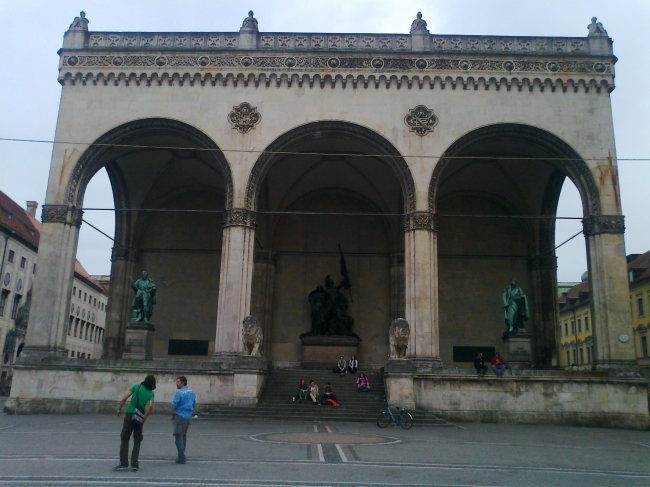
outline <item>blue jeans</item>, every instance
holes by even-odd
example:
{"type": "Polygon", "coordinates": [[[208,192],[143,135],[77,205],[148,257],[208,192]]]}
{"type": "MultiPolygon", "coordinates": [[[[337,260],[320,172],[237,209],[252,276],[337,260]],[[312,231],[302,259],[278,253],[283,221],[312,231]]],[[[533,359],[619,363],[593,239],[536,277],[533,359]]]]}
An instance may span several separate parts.
{"type": "Polygon", "coordinates": [[[186,446],[186,435],[174,435],[176,447],[177,447],[178,456],[178,460],[181,462],[186,462],[185,450],[186,446]]]}
{"type": "Polygon", "coordinates": [[[365,386],[358,386],[358,391],[361,392],[367,392],[371,389],[369,387],[365,386]]]}
{"type": "Polygon", "coordinates": [[[502,376],[505,370],[505,365],[492,365],[492,369],[493,369],[497,376],[502,376]]]}

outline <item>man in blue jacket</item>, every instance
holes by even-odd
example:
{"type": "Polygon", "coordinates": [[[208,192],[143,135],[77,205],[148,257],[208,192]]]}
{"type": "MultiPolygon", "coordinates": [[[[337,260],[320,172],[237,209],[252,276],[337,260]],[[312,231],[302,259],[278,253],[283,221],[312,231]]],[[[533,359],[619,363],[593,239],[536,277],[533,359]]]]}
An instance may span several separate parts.
{"type": "Polygon", "coordinates": [[[185,376],[179,376],[176,381],[177,390],[172,405],[173,409],[172,413],[173,429],[173,434],[175,438],[175,442],[178,452],[177,464],[186,464],[185,450],[186,446],[186,438],[187,432],[193,412],[196,406],[196,393],[187,386],[187,380],[185,376]]]}

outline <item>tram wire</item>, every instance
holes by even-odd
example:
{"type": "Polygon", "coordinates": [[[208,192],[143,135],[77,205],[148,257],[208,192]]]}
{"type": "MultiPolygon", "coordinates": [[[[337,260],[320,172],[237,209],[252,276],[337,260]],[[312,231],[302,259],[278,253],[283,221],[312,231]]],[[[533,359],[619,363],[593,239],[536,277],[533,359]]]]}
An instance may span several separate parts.
{"type": "Polygon", "coordinates": [[[0,141],[35,143],[81,145],[85,146],[145,149],[174,150],[183,150],[207,152],[266,154],[277,155],[304,155],[347,157],[392,158],[436,159],[475,160],[479,159],[492,160],[531,161],[537,160],[546,161],[606,161],[610,160],[623,161],[650,162],[650,158],[617,158],[609,156],[597,158],[537,157],[503,156],[467,156],[423,155],[379,154],[344,153],[279,151],[257,150],[227,149],[199,147],[165,146],[130,144],[122,144],[89,142],[59,141],[0,137],[0,141]]]}

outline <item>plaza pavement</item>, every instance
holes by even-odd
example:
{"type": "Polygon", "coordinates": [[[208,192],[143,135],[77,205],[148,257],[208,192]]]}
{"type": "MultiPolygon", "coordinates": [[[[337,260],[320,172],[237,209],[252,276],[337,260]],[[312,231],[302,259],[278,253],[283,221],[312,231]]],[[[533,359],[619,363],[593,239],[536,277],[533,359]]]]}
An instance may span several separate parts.
{"type": "Polygon", "coordinates": [[[232,422],[195,420],[189,429],[186,466],[174,464],[175,452],[169,416],[158,415],[150,417],[145,428],[140,460],[140,471],[113,472],[112,467],[118,463],[119,435],[123,419],[105,415],[76,415],[0,416],[0,485],[51,486],[226,486],[230,485],[295,486],[387,486],[420,485],[453,486],[650,486],[650,432],[568,427],[479,424],[461,424],[454,428],[420,428],[417,424],[408,432],[392,426],[382,430],[371,424],[347,423],[292,423],[290,418],[282,422],[232,422]]]}

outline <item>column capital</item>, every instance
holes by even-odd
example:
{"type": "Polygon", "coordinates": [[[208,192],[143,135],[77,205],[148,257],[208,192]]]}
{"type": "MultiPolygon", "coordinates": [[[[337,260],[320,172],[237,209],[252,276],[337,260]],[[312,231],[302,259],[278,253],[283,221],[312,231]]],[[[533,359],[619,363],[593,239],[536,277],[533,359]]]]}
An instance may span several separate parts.
{"type": "Polygon", "coordinates": [[[601,234],[624,234],[625,228],[624,216],[620,215],[602,215],[598,216],[591,216],[582,220],[583,226],[583,232],[585,236],[589,236],[601,234]]]}
{"type": "Polygon", "coordinates": [[[138,250],[134,248],[127,247],[123,247],[113,247],[112,250],[111,260],[114,261],[120,260],[131,261],[136,262],[138,258],[138,250]]]}
{"type": "Polygon", "coordinates": [[[41,218],[43,223],[61,223],[68,224],[73,226],[80,227],[82,223],[83,211],[72,206],[60,205],[43,205],[42,210],[42,216],[41,218]]]}
{"type": "Polygon", "coordinates": [[[418,211],[409,213],[404,216],[404,230],[405,232],[417,230],[427,230],[433,232],[437,232],[438,228],[438,215],[428,211],[418,211]]]}
{"type": "Polygon", "coordinates": [[[257,226],[257,212],[243,208],[232,208],[224,211],[224,215],[223,224],[224,228],[234,226],[242,226],[255,229],[257,226]]]}

